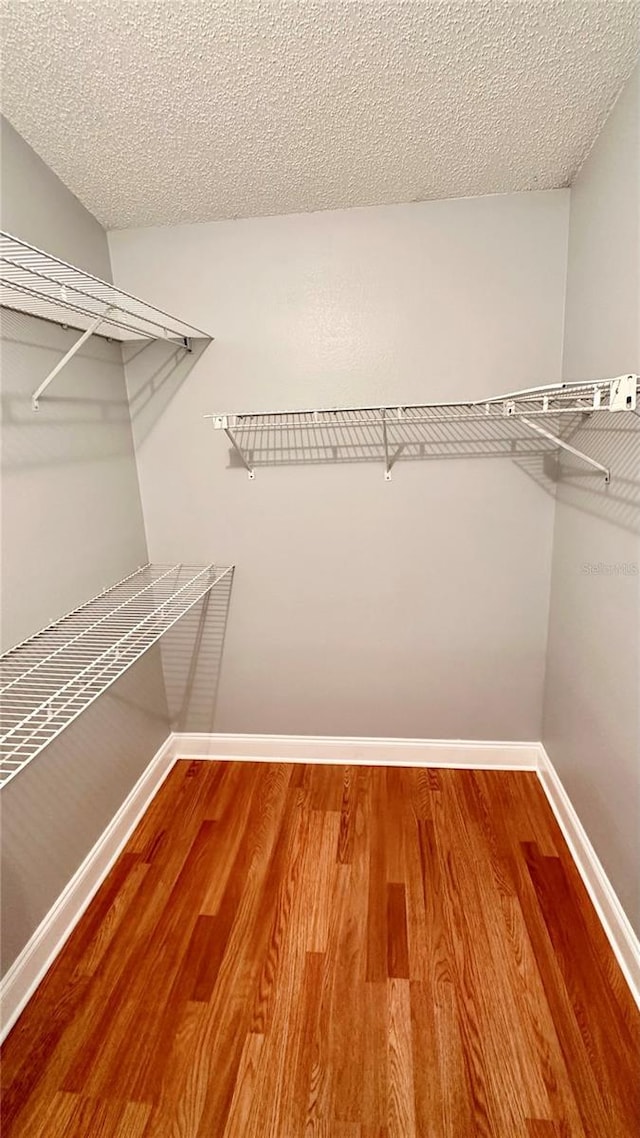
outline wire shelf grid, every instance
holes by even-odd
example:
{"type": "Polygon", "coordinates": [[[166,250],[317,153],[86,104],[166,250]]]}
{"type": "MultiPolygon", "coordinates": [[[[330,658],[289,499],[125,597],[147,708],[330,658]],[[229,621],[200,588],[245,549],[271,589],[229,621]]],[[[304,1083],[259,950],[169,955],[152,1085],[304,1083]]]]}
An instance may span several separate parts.
{"type": "MultiPolygon", "coordinates": [[[[480,400],[367,407],[337,408],[215,415],[209,416],[219,428],[224,419],[233,427],[257,431],[303,429],[316,429],[322,427],[359,427],[401,424],[441,423],[447,421],[460,422],[498,420],[524,415],[528,416],[583,413],[610,407],[612,381],[608,379],[586,382],[561,384],[515,392],[480,400]]],[[[640,377],[633,375],[637,393],[640,394],[640,377]]]]}
{"type": "Polygon", "coordinates": [[[210,339],[208,334],[181,320],[172,316],[136,297],[5,232],[0,231],[0,305],[61,324],[86,330],[100,318],[100,334],[119,341],[146,339],[168,340],[184,344],[192,338],[210,339]]]}
{"type": "Polygon", "coordinates": [[[506,454],[514,444],[524,445],[525,449],[551,447],[570,451],[609,477],[608,469],[570,445],[561,434],[562,424],[570,423],[571,417],[588,415],[597,411],[636,411],[640,389],[640,376],[631,374],[615,378],[535,387],[481,400],[453,402],[249,413],[207,415],[217,430],[224,430],[239,460],[253,478],[255,465],[268,463],[276,455],[282,460],[301,461],[304,455],[310,461],[335,460],[356,453],[384,454],[385,477],[390,480],[393,463],[400,457],[427,457],[440,451],[470,455],[486,441],[500,442],[506,454]]]}
{"type": "Polygon", "coordinates": [[[174,565],[146,565],[32,637],[0,656],[0,786],[5,785],[20,771],[212,589],[219,582],[233,574],[233,567],[174,565]]]}

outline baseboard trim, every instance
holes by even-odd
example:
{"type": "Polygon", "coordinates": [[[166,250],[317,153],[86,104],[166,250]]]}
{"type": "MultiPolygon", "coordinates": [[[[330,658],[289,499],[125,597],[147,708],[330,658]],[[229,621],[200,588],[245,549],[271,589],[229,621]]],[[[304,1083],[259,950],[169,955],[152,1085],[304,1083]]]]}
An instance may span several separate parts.
{"type": "Polygon", "coordinates": [[[300,762],[308,763],[425,766],[521,770],[538,770],[539,745],[534,742],[481,741],[308,736],[175,733],[170,737],[171,751],[174,758],[215,760],[300,762]]]}
{"type": "Polygon", "coordinates": [[[145,811],[167,776],[175,761],[170,736],[157,752],[105,830],[3,978],[0,984],[0,1006],[2,1011],[1,1042],[6,1037],[100,887],[145,811]]]}
{"type": "Polygon", "coordinates": [[[551,760],[543,745],[539,744],[538,777],[607,937],[636,1003],[640,1009],[640,944],[622,906],[551,760]]]}

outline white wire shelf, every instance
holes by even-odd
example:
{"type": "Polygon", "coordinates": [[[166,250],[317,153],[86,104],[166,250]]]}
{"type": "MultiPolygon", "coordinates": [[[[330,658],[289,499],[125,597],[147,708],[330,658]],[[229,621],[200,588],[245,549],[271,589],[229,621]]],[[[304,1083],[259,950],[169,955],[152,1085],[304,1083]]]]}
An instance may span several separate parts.
{"type": "Polygon", "coordinates": [[[190,351],[192,339],[212,339],[209,335],[196,327],[163,311],[144,301],[5,232],[0,231],[0,306],[80,330],[83,335],[49,375],[33,397],[34,410],[38,410],[38,399],[54,377],[90,335],[101,335],[118,341],[159,340],[175,343],[190,351]]]}
{"type": "Polygon", "coordinates": [[[505,454],[514,442],[538,437],[554,447],[567,450],[604,474],[609,482],[609,469],[572,445],[560,434],[563,417],[588,415],[602,411],[636,411],[640,389],[640,377],[636,374],[627,374],[616,378],[536,387],[486,399],[463,402],[440,403],[209,415],[215,429],[224,431],[240,461],[253,480],[256,466],[268,463],[270,454],[311,455],[311,461],[341,460],[355,444],[362,450],[381,453],[384,461],[385,479],[390,480],[394,462],[403,456],[426,457],[446,445],[456,446],[456,428],[465,427],[466,454],[479,453],[484,439],[502,440],[506,443],[505,454]]]}
{"type": "Polygon", "coordinates": [[[216,585],[233,575],[233,567],[176,565],[145,565],[93,599],[0,656],[0,787],[6,784],[34,758],[216,585]]]}

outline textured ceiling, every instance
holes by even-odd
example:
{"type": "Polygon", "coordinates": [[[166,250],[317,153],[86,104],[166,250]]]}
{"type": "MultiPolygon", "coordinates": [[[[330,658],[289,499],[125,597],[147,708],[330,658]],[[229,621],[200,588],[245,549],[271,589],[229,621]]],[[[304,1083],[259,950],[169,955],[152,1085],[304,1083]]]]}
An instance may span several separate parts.
{"type": "Polygon", "coordinates": [[[112,228],[556,187],[567,185],[584,158],[634,63],[639,49],[640,3],[631,0],[315,0],[4,0],[3,109],[9,120],[102,223],[112,228]]]}

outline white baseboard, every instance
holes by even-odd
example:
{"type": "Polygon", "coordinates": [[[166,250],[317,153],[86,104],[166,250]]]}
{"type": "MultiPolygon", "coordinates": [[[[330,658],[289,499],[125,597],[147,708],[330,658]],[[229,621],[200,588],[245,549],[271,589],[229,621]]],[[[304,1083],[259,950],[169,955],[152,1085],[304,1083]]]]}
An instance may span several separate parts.
{"type": "Polygon", "coordinates": [[[640,947],[631,926],[559,778],[542,744],[531,742],[387,739],[375,738],[173,733],[168,737],[77,872],[0,983],[2,1021],[0,1040],[4,1039],[103,882],[134,829],[177,759],[235,760],[442,767],[536,771],[633,996],[640,1007],[640,947]]]}
{"type": "Polygon", "coordinates": [[[534,742],[520,742],[337,737],[175,733],[170,738],[171,753],[176,758],[193,758],[219,760],[267,761],[350,764],[421,766],[522,770],[538,770],[539,744],[534,742]]]}
{"type": "Polygon", "coordinates": [[[572,803],[544,747],[539,744],[538,776],[554,814],[564,836],[572,856],[636,1003],[640,1008],[640,944],[572,803]]]}
{"type": "Polygon", "coordinates": [[[168,774],[175,761],[169,737],[158,751],[109,824],[0,983],[0,1004],[2,1015],[0,1041],[5,1038],[63,946],[109,872],[137,824],[168,774]]]}

